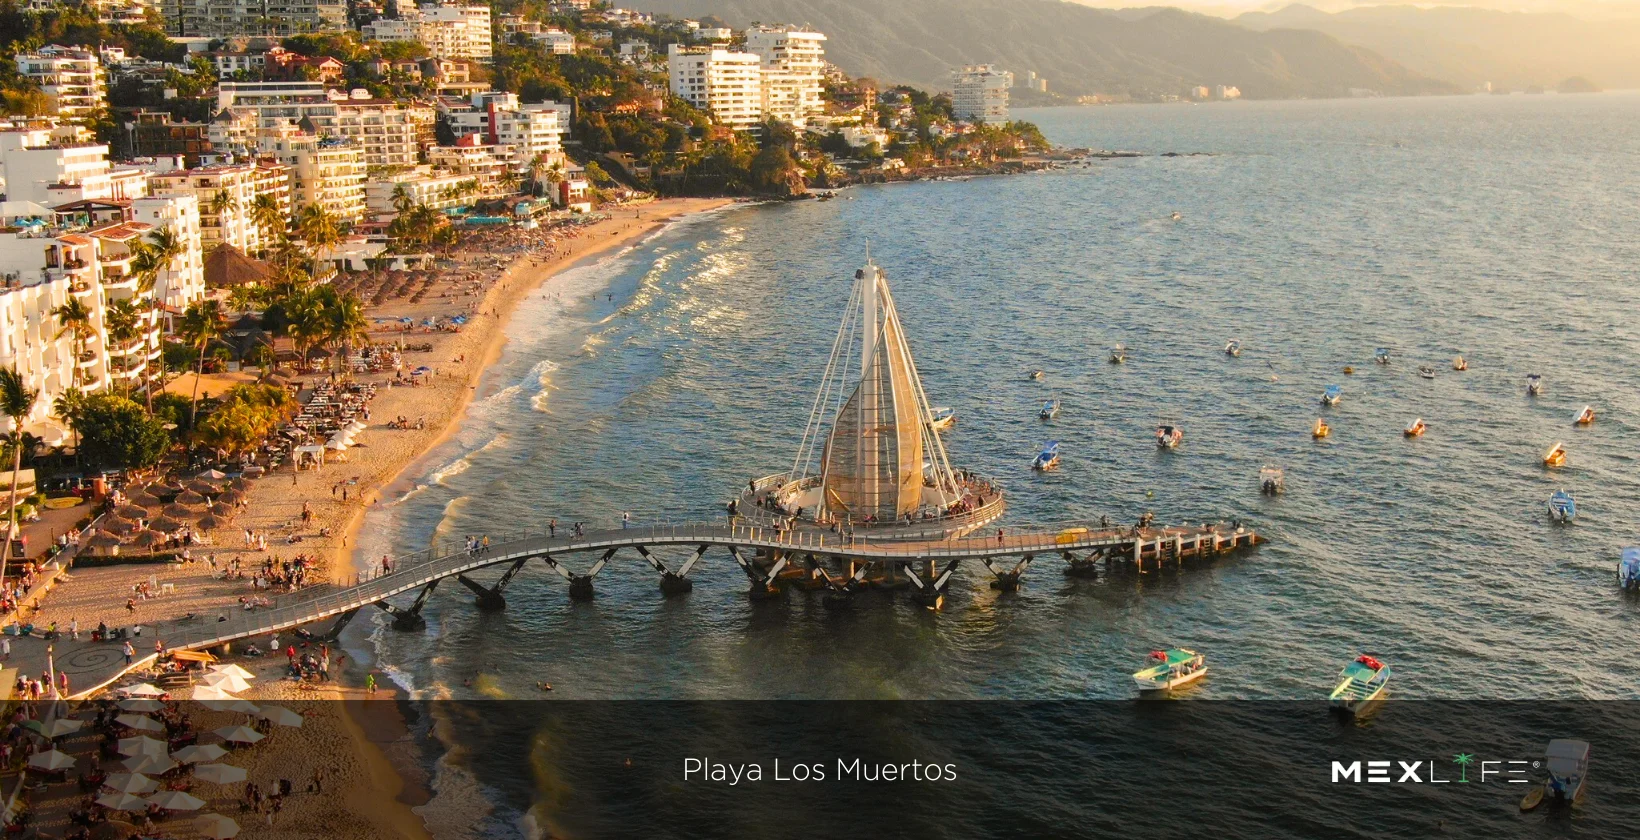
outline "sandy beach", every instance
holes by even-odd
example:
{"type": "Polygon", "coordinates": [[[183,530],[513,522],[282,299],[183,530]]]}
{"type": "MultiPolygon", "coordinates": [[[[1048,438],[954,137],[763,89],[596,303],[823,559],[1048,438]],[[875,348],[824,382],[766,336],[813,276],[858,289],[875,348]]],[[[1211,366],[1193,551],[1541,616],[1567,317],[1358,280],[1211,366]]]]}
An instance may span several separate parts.
{"type": "MultiPolygon", "coordinates": [[[[253,482],[238,513],[184,564],[136,564],[78,568],[47,598],[34,619],[38,624],[76,622],[84,633],[101,621],[115,626],[150,625],[141,642],[163,637],[163,622],[190,614],[208,616],[239,608],[239,599],[254,594],[249,578],[223,580],[219,570],[237,560],[246,569],[306,556],[332,585],[347,585],[379,559],[353,557],[364,514],[383,497],[391,498],[395,480],[456,429],[485,369],[499,357],[505,342],[505,328],[516,305],[560,271],[644,237],[675,218],[725,206],[729,199],[672,199],[603,211],[613,218],[582,226],[548,251],[457,249],[460,277],[433,288],[418,301],[396,299],[368,307],[375,343],[431,344],[431,350],[404,353],[404,369],[426,366],[434,371],[404,386],[389,372],[357,377],[377,386],[365,430],[343,460],[295,473],[286,465],[253,482]],[[425,329],[421,323],[465,314],[460,331],[425,329]],[[127,604],[135,588],[144,582],[160,595],[127,604]],[[266,550],[247,544],[246,532],[265,541],[266,550]],[[389,428],[396,418],[407,419],[409,428],[389,428]]],[[[303,703],[309,722],[248,753],[253,781],[263,762],[305,782],[315,761],[335,764],[334,782],[320,794],[296,797],[272,826],[246,821],[241,837],[424,837],[428,834],[409,803],[426,801],[426,791],[410,790],[377,744],[405,725],[388,690],[365,700],[361,690],[331,686],[320,697],[306,690],[300,699],[343,701],[303,703]]],[[[295,684],[267,675],[246,697],[284,700],[295,684]]],[[[204,377],[201,395],[218,393],[242,377],[204,377]]],[[[190,378],[171,383],[185,394],[194,385],[190,378]]],[[[304,385],[322,380],[321,373],[296,377],[304,385]]],[[[262,663],[280,670],[284,659],[262,663]]]]}

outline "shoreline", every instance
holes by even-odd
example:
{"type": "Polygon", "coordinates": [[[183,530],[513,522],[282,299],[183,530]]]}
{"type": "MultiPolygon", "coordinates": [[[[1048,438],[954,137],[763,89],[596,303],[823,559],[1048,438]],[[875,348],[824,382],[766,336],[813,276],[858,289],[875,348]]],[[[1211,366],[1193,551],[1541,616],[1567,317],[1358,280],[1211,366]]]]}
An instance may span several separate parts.
{"type": "Polygon", "coordinates": [[[633,209],[615,210],[611,219],[589,226],[588,237],[597,236],[599,226],[615,227],[624,217],[629,223],[626,228],[601,231],[605,236],[588,242],[587,238],[569,240],[583,245],[556,256],[522,255],[513,260],[478,305],[485,318],[495,318],[495,323],[468,323],[468,328],[489,328],[488,335],[474,362],[467,364],[462,372],[463,391],[441,425],[416,452],[369,491],[375,496],[369,503],[355,507],[341,533],[341,542],[332,548],[331,578],[338,583],[346,579],[339,575],[365,571],[364,558],[359,557],[358,534],[371,507],[408,490],[409,476],[437,449],[454,435],[466,416],[483,376],[500,358],[507,342],[506,332],[520,303],[555,277],[620,247],[642,239],[681,218],[717,210],[737,202],[731,198],[685,199],[661,199],[633,209]]]}

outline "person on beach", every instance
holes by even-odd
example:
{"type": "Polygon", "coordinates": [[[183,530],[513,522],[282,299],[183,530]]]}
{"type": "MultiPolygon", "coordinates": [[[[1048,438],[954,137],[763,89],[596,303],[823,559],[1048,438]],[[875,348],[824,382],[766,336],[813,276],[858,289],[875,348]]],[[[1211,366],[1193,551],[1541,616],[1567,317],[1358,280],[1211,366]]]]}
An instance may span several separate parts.
{"type": "Polygon", "coordinates": [[[78,642],[78,628],[77,617],[71,617],[70,622],[70,627],[71,639],[78,642]]]}
{"type": "Polygon", "coordinates": [[[368,675],[367,674],[366,685],[367,694],[373,696],[376,692],[376,682],[375,675],[372,673],[368,675]]]}
{"type": "Polygon", "coordinates": [[[126,641],[123,645],[123,652],[125,660],[125,664],[129,666],[133,663],[135,650],[130,641],[126,641]]]}
{"type": "Polygon", "coordinates": [[[0,659],[9,659],[11,651],[11,645],[9,637],[0,636],[0,659]]]}

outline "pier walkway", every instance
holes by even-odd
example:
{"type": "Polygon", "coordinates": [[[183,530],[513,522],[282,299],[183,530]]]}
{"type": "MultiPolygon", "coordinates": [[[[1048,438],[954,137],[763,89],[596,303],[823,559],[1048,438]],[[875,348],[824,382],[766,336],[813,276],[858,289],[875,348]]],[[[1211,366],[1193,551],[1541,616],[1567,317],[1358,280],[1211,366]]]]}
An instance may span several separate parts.
{"type": "MultiPolygon", "coordinates": [[[[1256,545],[1262,540],[1249,528],[1223,525],[1106,529],[1085,523],[1063,523],[998,529],[955,539],[919,539],[903,531],[893,541],[869,541],[810,527],[780,528],[739,520],[658,525],[585,532],[581,535],[528,533],[492,538],[487,549],[473,552],[460,545],[441,544],[392,560],[391,571],[346,587],[321,586],[273,599],[270,605],[247,610],[233,605],[211,615],[196,615],[146,628],[144,637],[135,640],[139,667],[151,658],[154,640],[164,640],[167,649],[205,649],[240,640],[256,640],[332,618],[333,626],[312,633],[317,638],[333,638],[362,608],[374,606],[394,615],[395,628],[422,628],[421,609],[440,583],[452,577],[473,592],[481,609],[503,609],[505,587],[529,561],[540,560],[568,581],[571,598],[593,598],[593,582],[620,550],[632,550],[660,575],[660,590],[670,595],[691,590],[690,572],[712,548],[724,549],[751,581],[751,598],[778,597],[783,582],[794,581],[841,598],[874,585],[868,573],[909,586],[926,606],[938,608],[960,562],[982,563],[995,577],[994,588],[1016,590],[1026,570],[1038,556],[1062,556],[1069,575],[1096,575],[1098,565],[1120,565],[1138,569],[1197,556],[1207,557],[1256,545]],[[671,568],[653,550],[680,547],[690,550],[683,562],[671,568]],[[500,579],[486,586],[467,575],[476,570],[506,566],[500,579]],[[589,554],[595,559],[580,573],[569,568],[564,557],[589,554]],[[412,594],[410,603],[394,604],[391,599],[412,594]]],[[[77,696],[113,681],[128,670],[118,641],[90,642],[60,638],[54,642],[57,669],[70,673],[77,696]]],[[[46,646],[41,639],[19,639],[21,659],[34,660],[28,648],[46,646]]]]}

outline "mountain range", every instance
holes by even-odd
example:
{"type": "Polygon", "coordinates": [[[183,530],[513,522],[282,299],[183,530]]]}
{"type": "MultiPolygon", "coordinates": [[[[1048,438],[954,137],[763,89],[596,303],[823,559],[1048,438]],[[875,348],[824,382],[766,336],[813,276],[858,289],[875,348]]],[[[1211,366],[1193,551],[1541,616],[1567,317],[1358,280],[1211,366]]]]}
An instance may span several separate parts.
{"type": "Polygon", "coordinates": [[[1304,5],[1292,5],[1271,13],[1247,13],[1234,18],[1234,22],[1255,30],[1302,29],[1323,32],[1345,42],[1365,47],[1419,74],[1448,81],[1469,89],[1486,82],[1509,89],[1554,86],[1571,76],[1586,76],[1607,87],[1640,87],[1640,12],[1633,18],[1592,21],[1560,13],[1524,13],[1460,7],[1370,6],[1329,13],[1304,5]]]}
{"type": "Polygon", "coordinates": [[[827,57],[852,75],[908,83],[935,90],[950,89],[950,72],[966,64],[992,63],[1021,75],[1033,70],[1048,79],[1051,91],[1070,96],[1101,94],[1147,99],[1183,94],[1195,86],[1235,85],[1247,98],[1312,98],[1345,96],[1364,90],[1393,95],[1459,92],[1460,85],[1413,70],[1366,47],[1353,45],[1313,28],[1252,28],[1229,21],[1169,8],[1107,10],[1053,0],[665,0],[627,0],[638,9],[694,18],[711,15],[739,28],[760,21],[811,25],[828,36],[827,57]]]}

